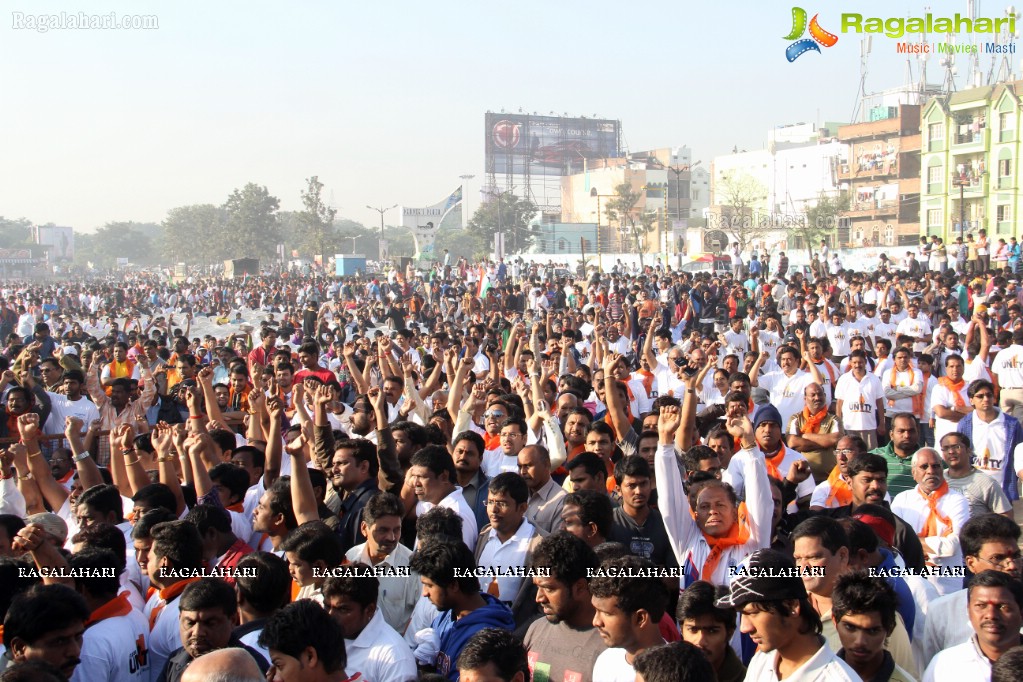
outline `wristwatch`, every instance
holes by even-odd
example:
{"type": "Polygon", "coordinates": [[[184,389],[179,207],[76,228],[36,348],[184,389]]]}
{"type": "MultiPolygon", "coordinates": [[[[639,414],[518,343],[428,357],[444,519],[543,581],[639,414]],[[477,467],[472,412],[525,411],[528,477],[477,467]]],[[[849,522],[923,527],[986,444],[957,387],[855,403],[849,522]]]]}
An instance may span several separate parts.
{"type": "Polygon", "coordinates": [[[75,462],[79,462],[83,461],[91,456],[89,451],[85,451],[73,457],[75,462]]]}

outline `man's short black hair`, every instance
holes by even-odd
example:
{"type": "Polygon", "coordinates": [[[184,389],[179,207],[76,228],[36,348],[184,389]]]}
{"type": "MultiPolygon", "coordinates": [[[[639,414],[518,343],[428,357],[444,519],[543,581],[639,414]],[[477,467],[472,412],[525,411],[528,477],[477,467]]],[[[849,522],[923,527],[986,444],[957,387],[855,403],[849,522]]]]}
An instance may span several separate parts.
{"type": "Polygon", "coordinates": [[[736,610],[731,608],[720,608],[715,605],[715,600],[724,590],[720,590],[707,581],[700,580],[694,582],[680,594],[676,610],[677,619],[680,624],[689,619],[695,619],[707,615],[725,626],[729,639],[736,628],[736,610]]]}
{"type": "MultiPolygon", "coordinates": [[[[87,547],[70,555],[69,560],[70,567],[75,573],[75,583],[77,587],[86,589],[91,596],[107,601],[117,596],[120,586],[120,575],[123,570],[125,562],[123,557],[118,568],[118,560],[115,554],[109,549],[94,547],[87,547]]],[[[122,558],[124,553],[122,549],[122,558]]]]}
{"type": "Polygon", "coordinates": [[[154,483],[143,486],[130,498],[136,503],[142,503],[151,509],[157,507],[163,508],[171,512],[176,514],[177,502],[173,493],[168,486],[162,483],[154,483]]]}
{"type": "MultiPolygon", "coordinates": [[[[346,596],[364,608],[378,602],[380,584],[377,578],[368,574],[362,575],[330,575],[324,582],[321,589],[324,600],[336,597],[346,596]]],[[[358,562],[350,565],[351,569],[359,569],[369,572],[370,566],[358,562]]]]}
{"type": "Polygon", "coordinates": [[[363,438],[355,438],[351,439],[344,439],[335,443],[334,452],[341,450],[352,451],[357,466],[364,462],[368,464],[368,474],[370,478],[377,478],[379,470],[379,462],[376,447],[372,442],[363,438]]]}
{"type": "Polygon", "coordinates": [[[428,541],[438,537],[450,541],[462,542],[462,531],[463,521],[459,513],[449,508],[436,506],[431,509],[416,519],[416,534],[421,548],[428,541]]]}
{"type": "Polygon", "coordinates": [[[1010,519],[1000,514],[986,513],[971,518],[964,524],[959,534],[962,552],[964,557],[969,556],[978,557],[982,547],[985,543],[1002,541],[1017,546],[1021,533],[1020,526],[1010,519]]]}
{"type": "Polygon", "coordinates": [[[1018,608],[1023,612],[1023,584],[1016,577],[998,570],[984,570],[971,577],[967,585],[967,595],[969,596],[976,587],[986,587],[1003,588],[1010,591],[1018,608]]]}
{"type": "Polygon", "coordinates": [[[623,612],[630,615],[640,610],[646,610],[654,624],[659,622],[663,616],[668,600],[668,594],[663,582],[657,577],[623,577],[627,575],[640,575],[654,565],[650,562],[637,556],[630,555],[602,562],[601,568],[614,569],[614,575],[599,575],[590,580],[590,590],[592,595],[597,598],[617,597],[617,607],[623,612]]]}
{"type": "Polygon", "coordinates": [[[519,474],[512,472],[503,472],[491,479],[489,483],[489,492],[493,494],[507,494],[518,505],[526,503],[529,498],[529,491],[528,486],[523,478],[519,474]]]}
{"type": "Polygon", "coordinates": [[[858,455],[850,460],[847,465],[847,474],[851,479],[860,473],[865,472],[876,474],[880,473],[887,476],[888,472],[887,461],[881,456],[870,452],[858,455]]]}
{"type": "Polygon", "coordinates": [[[123,519],[123,502],[119,491],[115,485],[95,485],[82,492],[78,499],[77,506],[87,505],[94,510],[104,515],[112,513],[120,523],[123,519]]]}
{"type": "Polygon", "coordinates": [[[601,457],[594,453],[584,452],[577,455],[568,462],[565,469],[570,472],[575,469],[582,467],[588,476],[592,477],[596,477],[601,473],[606,479],[607,473],[607,469],[606,465],[601,457]]]}
{"type": "Polygon", "coordinates": [[[328,568],[339,566],[344,558],[344,548],[341,538],[322,521],[314,520],[305,523],[290,531],[281,544],[279,548],[286,552],[294,553],[301,560],[311,564],[317,561],[323,561],[328,568]]]}
{"type": "Polygon", "coordinates": [[[146,512],[137,518],[132,528],[131,535],[132,540],[144,540],[152,538],[152,531],[158,524],[176,520],[178,516],[162,507],[157,507],[146,512]]]}
{"type": "Polygon", "coordinates": [[[259,614],[268,615],[281,608],[290,601],[292,581],[286,561],[277,555],[261,551],[255,551],[241,558],[237,564],[238,574],[235,579],[235,585],[239,599],[243,599],[254,610],[259,614]],[[240,569],[256,569],[252,571],[245,571],[240,569]]]}
{"type": "Polygon", "coordinates": [[[204,577],[186,586],[180,596],[179,611],[195,611],[221,608],[224,614],[230,618],[237,612],[237,601],[234,588],[223,579],[215,577],[204,577]]]}
{"type": "Polygon", "coordinates": [[[316,651],[317,657],[323,664],[324,672],[329,673],[343,671],[347,663],[344,641],[344,634],[340,624],[313,600],[301,600],[285,606],[273,614],[266,622],[257,642],[261,647],[279,652],[297,659],[307,647],[311,647],[316,651]]]}
{"type": "Polygon", "coordinates": [[[1023,646],[1016,646],[1011,649],[1000,656],[996,662],[992,665],[991,674],[991,682],[1018,682],[1023,679],[1023,646]]]}
{"type": "Polygon", "coordinates": [[[249,476],[247,471],[240,466],[227,462],[221,462],[209,470],[209,476],[214,483],[227,489],[232,499],[243,500],[249,488],[249,476]]]}
{"type": "Polygon", "coordinates": [[[230,513],[222,507],[210,504],[198,504],[190,509],[184,520],[193,523],[202,537],[212,529],[220,533],[230,533],[232,529],[230,513]]]}
{"type": "Polygon", "coordinates": [[[645,682],[699,682],[716,679],[716,674],[710,662],[699,648],[685,641],[679,641],[649,648],[636,655],[633,666],[637,676],[642,676],[645,682]]]}
{"type": "Polygon", "coordinates": [[[17,639],[30,644],[36,642],[51,632],[67,628],[78,622],[85,623],[90,615],[90,611],[83,597],[73,589],[65,585],[56,584],[52,585],[38,585],[19,595],[13,599],[4,619],[4,643],[9,651],[17,639]]]}
{"type": "Polygon", "coordinates": [[[887,580],[879,580],[870,576],[865,569],[844,574],[837,579],[832,598],[832,613],[836,624],[847,614],[864,614],[874,612],[879,613],[883,627],[890,636],[896,626],[897,597],[894,589],[887,580]]]}
{"type": "Polygon", "coordinates": [[[187,521],[174,520],[158,524],[152,528],[151,535],[153,539],[153,552],[155,556],[167,558],[175,569],[196,569],[202,567],[202,552],[201,539],[195,526],[187,521]]]}
{"type": "Polygon", "coordinates": [[[577,507],[580,521],[583,525],[593,523],[596,527],[597,531],[601,537],[606,538],[610,535],[613,524],[613,506],[609,497],[605,494],[590,490],[580,490],[569,494],[565,497],[564,505],[571,505],[577,507]]]}
{"type": "Polygon", "coordinates": [[[441,446],[431,445],[421,449],[413,455],[410,461],[410,466],[423,466],[438,477],[446,473],[448,482],[455,483],[456,479],[456,473],[453,460],[446,448],[441,446]]]}
{"type": "Polygon", "coordinates": [[[596,570],[600,565],[594,550],[582,539],[566,531],[559,531],[542,539],[534,548],[531,559],[531,567],[550,569],[550,577],[567,586],[571,586],[581,579],[589,580],[590,571],[596,570]]]}
{"type": "Polygon", "coordinates": [[[799,523],[793,531],[790,537],[791,542],[795,543],[798,539],[806,537],[817,538],[820,542],[834,556],[843,547],[849,548],[849,539],[843,527],[836,519],[825,516],[812,516],[799,523]]]}
{"type": "Polygon", "coordinates": [[[509,631],[497,628],[484,628],[473,634],[463,647],[457,662],[459,672],[481,669],[492,663],[502,682],[510,682],[517,673],[522,673],[524,681],[530,679],[529,665],[525,648],[521,640],[509,631]]]}
{"type": "Polygon", "coordinates": [[[446,588],[455,584],[463,594],[474,594],[480,591],[480,583],[475,575],[476,563],[474,555],[464,543],[433,542],[424,547],[420,547],[412,556],[409,563],[410,569],[441,587],[446,588]],[[455,576],[457,569],[460,576],[455,576]]]}
{"type": "Polygon", "coordinates": [[[400,518],[404,516],[404,507],[400,499],[395,495],[391,493],[381,491],[374,494],[367,502],[362,511],[362,520],[366,523],[367,527],[372,527],[378,519],[389,516],[397,516],[400,518]]]}

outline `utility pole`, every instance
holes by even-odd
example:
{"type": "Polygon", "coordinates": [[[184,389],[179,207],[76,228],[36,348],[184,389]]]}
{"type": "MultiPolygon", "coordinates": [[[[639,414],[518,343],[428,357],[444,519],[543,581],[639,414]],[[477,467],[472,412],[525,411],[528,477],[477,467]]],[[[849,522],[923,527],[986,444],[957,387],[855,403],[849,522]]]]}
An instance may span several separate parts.
{"type": "Polygon", "coordinates": [[[366,207],[371,210],[377,211],[380,215],[380,232],[378,258],[383,262],[386,248],[386,242],[384,238],[384,214],[388,211],[398,207],[398,203],[389,207],[379,207],[379,208],[367,205],[366,207]]]}

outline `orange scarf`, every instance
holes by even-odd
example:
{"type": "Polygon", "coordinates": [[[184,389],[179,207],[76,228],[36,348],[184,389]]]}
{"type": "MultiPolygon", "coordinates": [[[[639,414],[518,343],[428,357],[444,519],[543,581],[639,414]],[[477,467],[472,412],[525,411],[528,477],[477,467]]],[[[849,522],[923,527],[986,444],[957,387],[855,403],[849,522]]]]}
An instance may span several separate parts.
{"type": "Polygon", "coordinates": [[[818,433],[822,422],[828,415],[828,411],[826,407],[819,412],[811,415],[808,408],[804,406],[803,410],[804,424],[800,431],[802,434],[813,433],[818,433]]]}
{"type": "Polygon", "coordinates": [[[783,444],[774,456],[769,456],[765,452],[765,462],[769,475],[779,480],[784,480],[785,477],[780,473],[779,467],[783,462],[785,454],[785,446],[783,444]]]}
{"type": "Polygon", "coordinates": [[[200,579],[197,576],[191,578],[183,579],[175,583],[170,586],[159,590],[160,603],[154,607],[149,616],[149,620],[150,632],[154,628],[159,616],[166,605],[168,603],[178,597],[188,585],[200,579]]]}
{"type": "Polygon", "coordinates": [[[938,378],[938,383],[947,389],[952,393],[955,407],[964,407],[965,403],[960,392],[965,385],[965,380],[962,379],[958,382],[954,382],[946,376],[938,378]]]}
{"type": "Polygon", "coordinates": [[[651,372],[644,370],[641,367],[637,372],[642,378],[641,380],[644,387],[648,395],[649,395],[652,389],[653,384],[654,376],[651,372]]]}
{"type": "MultiPolygon", "coordinates": [[[[108,366],[110,371],[110,379],[121,378],[131,378],[134,373],[135,363],[129,358],[123,363],[119,363],[115,360],[111,360],[108,366]]],[[[108,386],[103,389],[109,397],[112,391],[112,387],[108,386]]]]}
{"type": "MultiPolygon", "coordinates": [[[[923,411],[927,382],[930,376],[928,373],[923,376],[924,386],[920,393],[912,397],[912,411],[919,419],[923,419],[923,411]]],[[[891,370],[890,379],[890,388],[897,388],[897,378],[898,370],[893,366],[891,370]]],[[[892,399],[888,399],[888,406],[892,408],[896,402],[892,399]]],[[[906,370],[912,375],[913,371],[912,366],[906,370]]]]}
{"type": "Polygon", "coordinates": [[[106,619],[126,615],[131,612],[132,608],[128,598],[130,592],[124,591],[92,612],[85,624],[86,627],[106,619]]]}
{"type": "Polygon", "coordinates": [[[226,510],[229,512],[244,513],[244,502],[239,502],[234,504],[226,506],[226,510]]]}
{"type": "Polygon", "coordinates": [[[703,580],[710,581],[713,574],[716,569],[725,550],[732,547],[742,545],[748,542],[750,538],[750,533],[745,502],[739,504],[736,521],[724,536],[716,537],[703,533],[704,538],[710,547],[710,553],[705,561],[700,574],[703,580]]]}
{"type": "Polygon", "coordinates": [[[851,504],[852,500],[852,494],[851,489],[847,482],[842,478],[840,467],[836,465],[830,474],[827,480],[830,487],[830,492],[826,502],[829,508],[833,501],[837,501],[839,506],[845,506],[851,504]]]}
{"type": "Polygon", "coordinates": [[[949,489],[947,481],[943,481],[942,485],[930,495],[924,494],[918,487],[917,492],[928,503],[929,513],[922,530],[918,535],[922,538],[932,537],[938,535],[937,526],[939,521],[945,525],[945,530],[939,534],[943,537],[951,535],[953,531],[951,520],[939,511],[938,507],[938,503],[942,497],[948,493],[949,489]]]}
{"type": "Polygon", "coordinates": [[[484,440],[486,450],[493,450],[499,448],[501,445],[500,434],[489,435],[485,431],[482,435],[484,440]]]}

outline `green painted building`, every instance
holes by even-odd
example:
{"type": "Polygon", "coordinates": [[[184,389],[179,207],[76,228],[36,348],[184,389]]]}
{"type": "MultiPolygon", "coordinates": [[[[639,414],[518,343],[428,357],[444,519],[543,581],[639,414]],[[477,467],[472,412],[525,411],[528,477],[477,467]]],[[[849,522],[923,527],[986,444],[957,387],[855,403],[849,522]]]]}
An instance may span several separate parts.
{"type": "Polygon", "coordinates": [[[921,187],[920,214],[921,234],[941,236],[948,244],[960,235],[986,229],[989,237],[995,241],[999,238],[1019,237],[1018,217],[1022,212],[1020,180],[1023,170],[1021,163],[1021,111],[1023,107],[1023,80],[971,89],[932,99],[924,106],[921,115],[921,187]]]}

